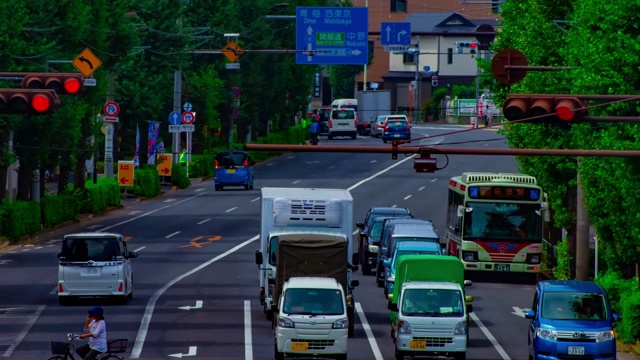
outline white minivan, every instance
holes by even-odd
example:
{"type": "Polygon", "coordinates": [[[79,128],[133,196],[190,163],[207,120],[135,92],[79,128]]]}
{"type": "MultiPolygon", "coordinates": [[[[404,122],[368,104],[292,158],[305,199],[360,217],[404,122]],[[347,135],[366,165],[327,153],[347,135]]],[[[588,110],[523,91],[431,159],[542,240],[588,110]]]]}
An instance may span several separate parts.
{"type": "Polygon", "coordinates": [[[57,255],[59,259],[58,280],[58,297],[60,305],[68,305],[72,299],[83,297],[112,297],[123,303],[133,295],[133,273],[130,259],[139,257],[137,253],[128,250],[123,235],[112,233],[78,233],[65,236],[62,242],[61,252],[57,255]]]}
{"type": "Polygon", "coordinates": [[[328,139],[331,140],[335,137],[342,136],[347,136],[354,140],[357,138],[357,127],[358,123],[356,110],[351,108],[340,108],[338,109],[332,109],[329,122],[329,128],[328,139]]]}

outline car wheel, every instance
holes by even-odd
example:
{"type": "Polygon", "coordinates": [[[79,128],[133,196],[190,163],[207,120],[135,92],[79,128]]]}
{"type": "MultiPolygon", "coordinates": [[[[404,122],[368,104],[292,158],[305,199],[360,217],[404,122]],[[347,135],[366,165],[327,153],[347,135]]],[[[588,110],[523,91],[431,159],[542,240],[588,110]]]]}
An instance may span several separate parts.
{"type": "Polygon", "coordinates": [[[352,140],[356,140],[357,136],[357,134],[353,134],[351,137],[352,140]]]}
{"type": "Polygon", "coordinates": [[[253,184],[252,186],[251,184],[249,187],[250,190],[253,190],[254,188],[253,184]]]}
{"type": "Polygon", "coordinates": [[[244,185],[245,190],[249,190],[249,185],[247,184],[248,185],[244,185]]]}
{"type": "Polygon", "coordinates": [[[333,140],[333,137],[330,133],[328,136],[328,140],[333,140]]]}
{"type": "Polygon", "coordinates": [[[219,191],[220,189],[221,188],[217,185],[214,186],[215,191],[219,191]]]}
{"type": "Polygon", "coordinates": [[[67,306],[71,304],[72,303],[72,299],[68,297],[64,296],[58,296],[58,301],[60,306],[67,306]]]}
{"type": "Polygon", "coordinates": [[[372,273],[371,268],[367,265],[363,263],[362,264],[362,271],[363,275],[371,275],[372,273]]]}
{"type": "Polygon", "coordinates": [[[284,353],[278,351],[277,344],[276,342],[274,345],[275,350],[274,353],[274,358],[277,360],[284,360],[284,353]]]}
{"type": "Polygon", "coordinates": [[[386,139],[385,139],[383,139],[383,143],[385,143],[386,145],[387,141],[386,139]]]}

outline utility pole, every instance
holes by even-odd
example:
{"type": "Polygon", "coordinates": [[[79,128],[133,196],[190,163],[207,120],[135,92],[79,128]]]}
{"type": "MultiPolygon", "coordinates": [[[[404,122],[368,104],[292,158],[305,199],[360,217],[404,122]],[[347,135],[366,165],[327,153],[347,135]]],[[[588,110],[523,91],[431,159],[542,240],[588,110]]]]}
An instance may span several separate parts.
{"type": "Polygon", "coordinates": [[[576,217],[577,221],[576,228],[576,267],[575,276],[576,280],[588,280],[589,276],[589,226],[590,228],[588,212],[585,203],[585,196],[581,179],[580,158],[578,158],[577,165],[577,188],[576,217]]]}
{"type": "MultiPolygon", "coordinates": [[[[114,178],[114,171],[113,148],[115,127],[112,122],[105,122],[105,146],[104,165],[105,177],[110,178],[114,178]]],[[[112,72],[109,73],[108,87],[106,97],[106,102],[112,101],[114,100],[115,86],[115,74],[112,72]]]]}
{"type": "MultiPolygon", "coordinates": [[[[179,70],[174,72],[174,92],[173,107],[173,111],[179,114],[181,113],[181,106],[182,72],[179,70]]],[[[174,132],[172,142],[173,163],[179,163],[180,154],[181,136],[181,132],[174,132]]]]}

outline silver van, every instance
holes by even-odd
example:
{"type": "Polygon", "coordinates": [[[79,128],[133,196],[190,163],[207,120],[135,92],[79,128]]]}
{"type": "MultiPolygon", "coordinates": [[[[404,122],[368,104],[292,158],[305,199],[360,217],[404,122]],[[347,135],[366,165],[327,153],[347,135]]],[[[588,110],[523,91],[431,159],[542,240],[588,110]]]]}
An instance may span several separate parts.
{"type": "Polygon", "coordinates": [[[58,279],[58,297],[60,305],[68,305],[72,299],[82,297],[114,297],[124,304],[133,294],[133,273],[130,259],[139,257],[137,252],[129,251],[122,235],[113,233],[78,233],[65,236],[62,244],[61,251],[58,255],[59,260],[58,279]]]}
{"type": "Polygon", "coordinates": [[[332,109],[329,122],[329,128],[328,139],[331,140],[337,136],[348,136],[355,140],[357,136],[357,111],[352,108],[342,108],[338,109],[332,109]]]}

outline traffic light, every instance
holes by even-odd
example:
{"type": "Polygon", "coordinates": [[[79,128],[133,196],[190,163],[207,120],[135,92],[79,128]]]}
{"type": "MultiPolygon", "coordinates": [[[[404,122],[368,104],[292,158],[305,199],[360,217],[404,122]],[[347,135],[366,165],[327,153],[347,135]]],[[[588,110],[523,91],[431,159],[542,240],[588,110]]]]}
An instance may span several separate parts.
{"type": "Polygon", "coordinates": [[[478,48],[478,43],[476,42],[462,41],[457,41],[454,43],[457,48],[457,52],[459,53],[463,53],[465,48],[469,49],[470,54],[475,54],[478,48]]]}
{"type": "Polygon", "coordinates": [[[22,114],[41,115],[54,113],[57,109],[60,103],[59,98],[54,90],[46,89],[21,89],[0,89],[0,113],[9,114],[22,114]]]}
{"type": "Polygon", "coordinates": [[[438,77],[436,76],[432,76],[431,80],[431,84],[433,87],[437,87],[438,85],[438,77]]]}
{"type": "Polygon", "coordinates": [[[22,87],[29,89],[51,89],[60,95],[78,95],[84,88],[84,79],[82,75],[73,73],[29,73],[22,79],[22,87]]]}
{"type": "Polygon", "coordinates": [[[414,170],[419,173],[433,173],[438,170],[437,165],[437,160],[431,157],[429,153],[420,153],[420,157],[414,158],[414,170]]]}
{"type": "Polygon", "coordinates": [[[584,108],[586,105],[579,99],[570,95],[560,97],[556,97],[544,95],[512,95],[507,98],[503,105],[503,113],[505,118],[511,121],[524,119],[534,117],[540,117],[542,118],[530,120],[533,122],[571,121],[575,122],[580,120],[588,113],[584,108]],[[544,115],[554,114],[549,116],[544,115]]]}

